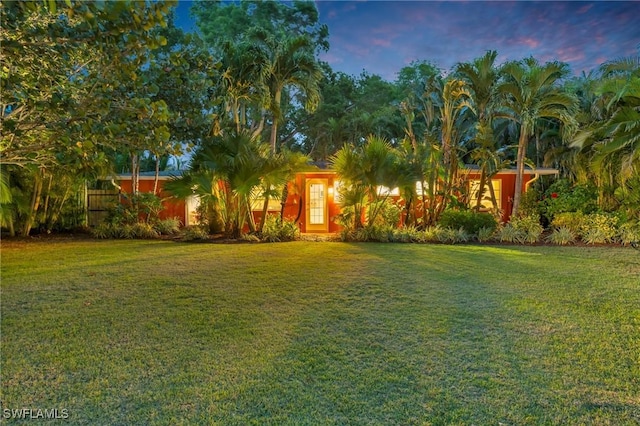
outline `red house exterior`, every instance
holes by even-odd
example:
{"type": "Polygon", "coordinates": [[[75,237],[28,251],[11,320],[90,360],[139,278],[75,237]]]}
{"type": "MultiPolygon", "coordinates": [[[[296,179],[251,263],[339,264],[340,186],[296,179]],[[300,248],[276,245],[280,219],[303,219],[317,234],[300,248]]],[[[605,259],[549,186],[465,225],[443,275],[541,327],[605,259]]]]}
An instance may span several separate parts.
{"type": "MultiPolygon", "coordinates": [[[[294,180],[288,183],[288,196],[284,206],[284,218],[297,222],[302,233],[334,233],[342,230],[334,218],[342,211],[339,197],[340,177],[335,171],[318,169],[297,173],[294,180]]],[[[195,213],[198,203],[194,196],[185,201],[174,198],[162,190],[165,182],[179,172],[165,172],[160,177],[158,185],[158,194],[163,200],[163,210],[160,214],[160,218],[179,218],[184,225],[194,225],[197,219],[195,213]]],[[[499,208],[502,212],[502,221],[507,222],[514,204],[516,169],[504,169],[491,178],[499,208]]],[[[477,190],[474,185],[479,186],[480,171],[472,166],[460,171],[467,184],[467,189],[475,206],[477,190]]],[[[522,191],[526,191],[530,185],[541,176],[558,174],[557,169],[525,169],[522,191]]],[[[154,175],[142,174],[139,181],[139,192],[153,192],[154,175]]],[[[131,193],[131,175],[119,175],[116,180],[122,193],[131,193]]],[[[279,200],[270,200],[268,214],[280,214],[282,207],[279,200]]],[[[262,201],[254,204],[254,219],[259,222],[262,211],[262,201]]],[[[392,195],[392,199],[399,199],[399,196],[392,195]]]]}
{"type": "MultiPolygon", "coordinates": [[[[337,195],[341,177],[334,171],[328,170],[320,170],[297,173],[294,181],[289,184],[289,195],[284,207],[284,218],[296,220],[302,233],[332,233],[340,231],[340,226],[332,219],[340,213],[341,207],[337,195]]],[[[513,199],[515,192],[516,169],[505,169],[493,176],[492,181],[499,208],[502,212],[502,222],[508,222],[513,205],[513,199]]],[[[522,191],[526,191],[530,185],[541,176],[558,174],[557,169],[525,169],[522,191]]],[[[470,194],[474,193],[473,185],[479,185],[480,171],[471,167],[461,171],[467,184],[467,189],[470,194]]],[[[279,208],[270,210],[270,213],[280,213],[279,208]]],[[[395,200],[400,197],[392,195],[395,200]]],[[[476,197],[472,197],[475,203],[476,197]]]]}

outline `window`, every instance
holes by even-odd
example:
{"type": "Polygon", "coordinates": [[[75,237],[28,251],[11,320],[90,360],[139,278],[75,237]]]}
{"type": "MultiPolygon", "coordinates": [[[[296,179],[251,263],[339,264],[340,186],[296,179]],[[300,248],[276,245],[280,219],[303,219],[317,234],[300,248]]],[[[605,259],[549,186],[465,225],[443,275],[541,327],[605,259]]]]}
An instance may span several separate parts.
{"type": "Polygon", "coordinates": [[[342,203],[343,201],[344,184],[342,181],[338,180],[334,180],[333,187],[333,198],[335,203],[338,204],[342,203]]]}
{"type": "MultiPolygon", "coordinates": [[[[469,194],[470,196],[469,201],[469,205],[473,207],[476,205],[480,183],[480,180],[469,180],[470,188],[469,194]]],[[[483,210],[488,210],[493,208],[493,204],[491,200],[490,190],[488,184],[484,187],[484,192],[482,196],[481,205],[483,210]]],[[[502,181],[499,179],[492,179],[491,181],[494,191],[498,208],[501,209],[501,185],[502,181]]]]}
{"type": "MultiPolygon", "coordinates": [[[[262,211],[264,206],[264,197],[260,196],[261,189],[253,189],[251,196],[251,207],[253,211],[262,211]]],[[[282,206],[280,196],[275,197],[270,197],[268,205],[268,211],[280,211],[282,206]]]]}
{"type": "Polygon", "coordinates": [[[382,196],[399,196],[400,192],[398,187],[391,189],[385,186],[381,185],[377,187],[377,195],[382,196]]]}
{"type": "Polygon", "coordinates": [[[419,196],[426,195],[426,192],[428,188],[428,185],[425,181],[425,186],[423,190],[423,184],[421,181],[417,181],[415,186],[416,188],[416,194],[419,196]]]}

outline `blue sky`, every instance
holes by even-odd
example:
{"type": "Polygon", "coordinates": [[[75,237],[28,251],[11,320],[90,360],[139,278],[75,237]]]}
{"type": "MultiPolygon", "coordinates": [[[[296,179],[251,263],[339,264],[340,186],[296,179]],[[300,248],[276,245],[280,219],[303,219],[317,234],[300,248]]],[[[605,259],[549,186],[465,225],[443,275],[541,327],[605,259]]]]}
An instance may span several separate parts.
{"type": "MultiPolygon", "coordinates": [[[[533,56],[542,62],[557,60],[569,63],[575,75],[594,69],[604,61],[637,54],[640,44],[640,1],[550,1],[540,2],[518,1],[455,1],[446,2],[424,1],[334,1],[316,0],[321,22],[328,24],[330,36],[330,50],[320,56],[336,70],[357,76],[364,70],[393,81],[399,69],[415,60],[427,60],[447,71],[457,62],[468,61],[483,55],[486,50],[498,50],[498,62],[533,56]]],[[[181,1],[178,8],[178,23],[188,29],[193,26],[188,17],[189,2],[181,1]]]]}

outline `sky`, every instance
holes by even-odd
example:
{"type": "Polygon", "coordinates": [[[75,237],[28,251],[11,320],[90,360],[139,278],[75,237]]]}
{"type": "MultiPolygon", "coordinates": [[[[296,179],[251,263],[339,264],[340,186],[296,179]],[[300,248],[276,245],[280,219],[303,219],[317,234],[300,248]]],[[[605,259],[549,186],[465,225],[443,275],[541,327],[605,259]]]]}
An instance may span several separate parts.
{"type": "MultiPolygon", "coordinates": [[[[320,55],[321,59],[329,63],[335,71],[341,71],[351,75],[358,75],[364,70],[393,82],[401,68],[417,60],[426,60],[446,72],[459,62],[465,62],[481,56],[488,50],[497,50],[499,63],[533,56],[542,63],[557,60],[568,63],[575,75],[595,69],[603,62],[640,53],[640,1],[545,1],[541,2],[521,1],[337,1],[315,0],[321,23],[328,24],[330,49],[320,55]]],[[[188,16],[189,1],[179,1],[177,23],[188,30],[194,27],[188,16]]]]}

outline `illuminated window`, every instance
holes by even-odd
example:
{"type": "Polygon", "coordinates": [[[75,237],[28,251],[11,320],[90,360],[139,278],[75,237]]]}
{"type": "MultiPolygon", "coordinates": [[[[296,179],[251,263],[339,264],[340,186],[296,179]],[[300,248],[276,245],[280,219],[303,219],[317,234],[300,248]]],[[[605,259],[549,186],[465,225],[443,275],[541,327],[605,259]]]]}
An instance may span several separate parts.
{"type": "MultiPolygon", "coordinates": [[[[469,195],[470,193],[469,203],[471,207],[475,206],[477,202],[480,183],[480,180],[469,180],[470,188],[469,195]]],[[[484,192],[482,196],[481,204],[481,208],[486,210],[494,208],[491,198],[490,190],[488,185],[485,185],[484,192]]],[[[501,205],[501,185],[502,181],[498,179],[493,179],[495,180],[491,180],[494,191],[498,209],[502,208],[501,205]]]]}
{"type": "Polygon", "coordinates": [[[342,203],[343,199],[344,184],[342,181],[338,180],[334,180],[333,187],[333,196],[334,202],[338,204],[342,203]]]}
{"type": "Polygon", "coordinates": [[[309,187],[309,223],[312,225],[317,225],[324,224],[325,216],[325,192],[324,184],[310,184],[309,187]]]}
{"type": "MultiPolygon", "coordinates": [[[[251,206],[253,211],[262,211],[264,206],[264,197],[259,196],[260,190],[257,189],[252,192],[251,201],[251,206]]],[[[268,205],[268,211],[280,211],[282,207],[280,197],[270,197],[268,205]]]]}
{"type": "Polygon", "coordinates": [[[425,182],[425,186],[423,190],[423,184],[421,181],[417,181],[415,186],[416,188],[416,194],[419,196],[425,195],[428,188],[428,186],[425,182]]]}
{"type": "Polygon", "coordinates": [[[385,186],[381,186],[383,185],[377,187],[377,195],[382,196],[399,196],[400,192],[398,187],[391,189],[385,186]]]}

